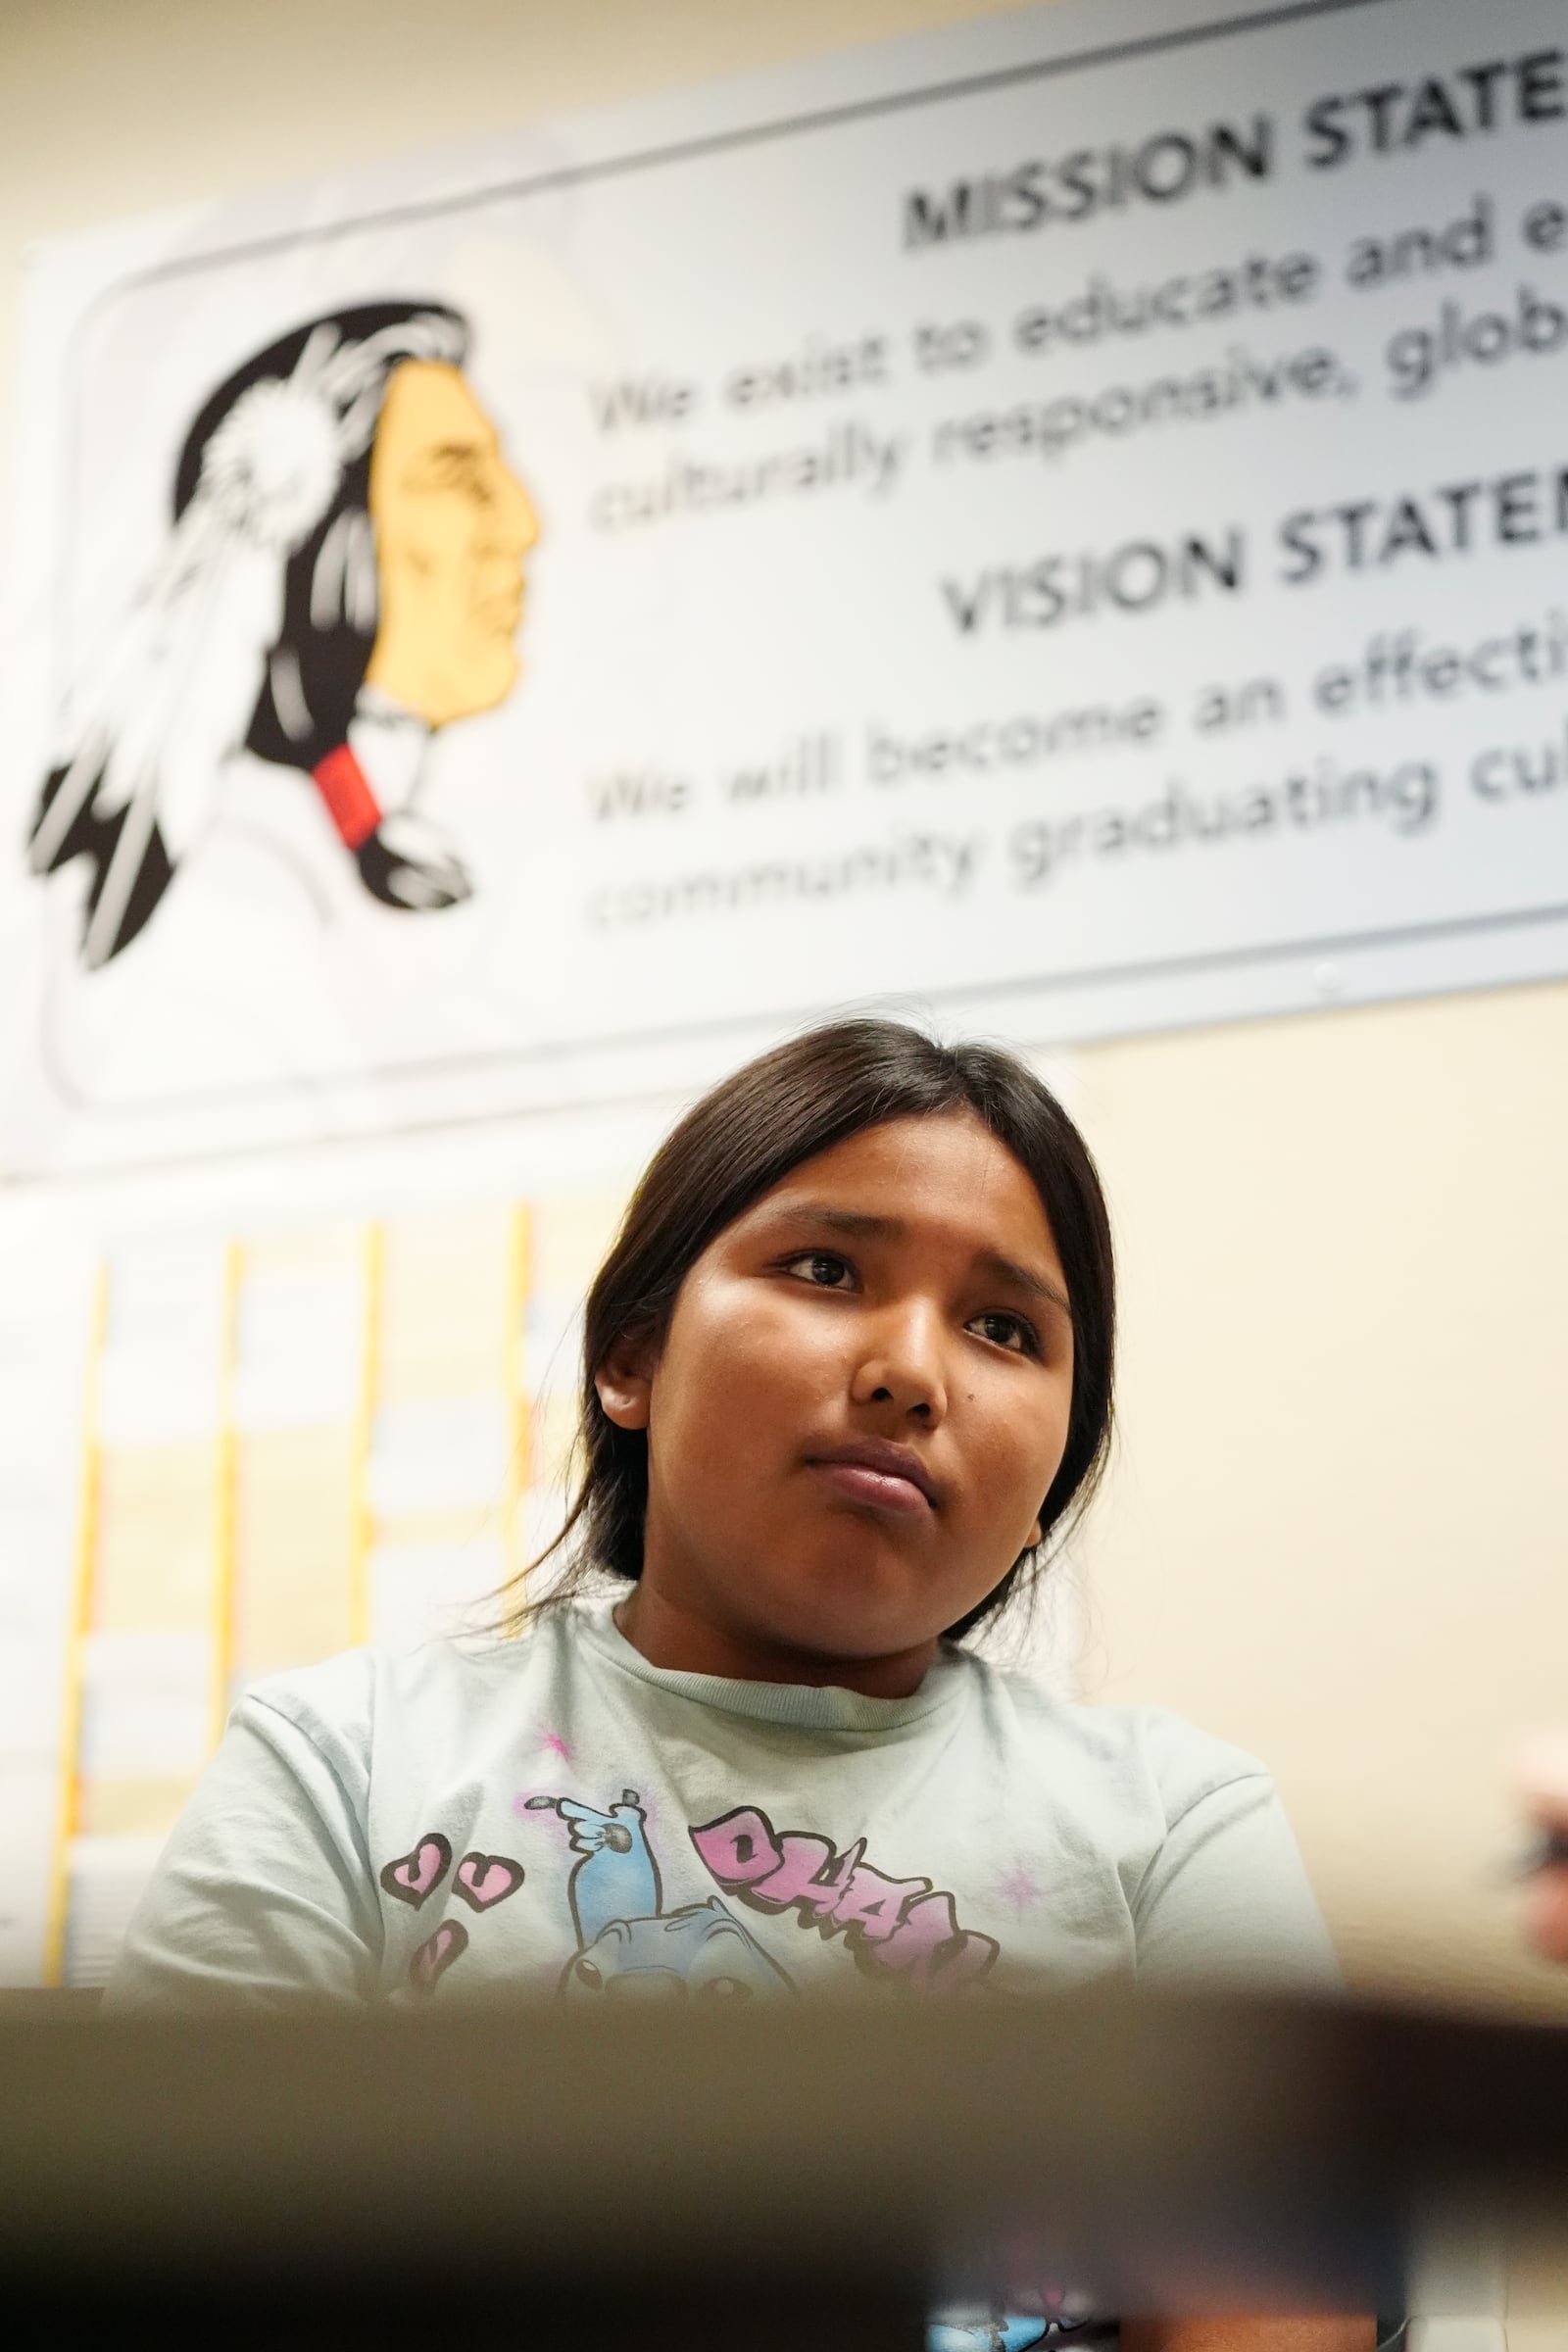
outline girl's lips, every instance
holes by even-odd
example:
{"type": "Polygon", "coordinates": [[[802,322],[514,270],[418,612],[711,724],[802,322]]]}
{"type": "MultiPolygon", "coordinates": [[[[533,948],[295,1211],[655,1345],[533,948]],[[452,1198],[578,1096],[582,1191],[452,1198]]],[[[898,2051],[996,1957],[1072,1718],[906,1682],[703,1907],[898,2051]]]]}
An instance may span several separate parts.
{"type": "Polygon", "coordinates": [[[859,1462],[816,1459],[808,1466],[847,1499],[897,1515],[915,1515],[929,1512],[933,1506],[924,1492],[907,1477],[859,1462]]]}

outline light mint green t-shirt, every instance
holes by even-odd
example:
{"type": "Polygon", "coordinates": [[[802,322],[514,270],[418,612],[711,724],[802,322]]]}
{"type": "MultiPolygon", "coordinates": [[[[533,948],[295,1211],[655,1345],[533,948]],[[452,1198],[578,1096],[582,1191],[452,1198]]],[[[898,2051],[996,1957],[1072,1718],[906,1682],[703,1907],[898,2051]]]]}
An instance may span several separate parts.
{"type": "Polygon", "coordinates": [[[878,1701],[837,1689],[736,1682],[653,1667],[614,1629],[608,1600],[544,1610],[518,1640],[483,1644],[432,1642],[399,1654],[364,1649],[260,1684],[241,1700],[135,1914],[107,1996],[115,2008],[282,2007],[305,2000],[420,2003],[512,1985],[583,2001],[659,1998],[719,2003],[851,1983],[950,1993],[977,1984],[1068,1986],[1102,1979],[1325,1987],[1337,1982],[1333,1953],[1278,1796],[1259,1763],[1160,1709],[1078,1706],[956,1648],[945,1648],[912,1696],[878,1701]]]}

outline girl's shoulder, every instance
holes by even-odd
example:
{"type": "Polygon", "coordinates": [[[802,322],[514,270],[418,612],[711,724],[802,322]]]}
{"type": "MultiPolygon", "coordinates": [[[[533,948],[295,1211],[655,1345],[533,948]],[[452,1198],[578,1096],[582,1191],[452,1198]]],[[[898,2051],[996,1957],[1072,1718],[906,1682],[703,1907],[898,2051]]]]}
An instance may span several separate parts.
{"type": "Polygon", "coordinates": [[[1251,1752],[1200,1727],[1174,1710],[1149,1703],[1097,1703],[1060,1696],[1037,1677],[1021,1670],[995,1666],[977,1658],[970,1661],[984,1690],[988,1709],[1048,1761],[1054,1774],[1070,1778],[1077,1772],[1104,1792],[1119,1787],[1130,1801],[1154,1802],[1169,1825],[1209,1795],[1247,1782],[1271,1786],[1267,1767],[1251,1752]]]}
{"type": "Polygon", "coordinates": [[[439,1636],[409,1642],[363,1645],[257,1680],[239,1699],[234,1713],[262,1731],[284,1726],[329,1756],[367,1759],[379,1740],[416,1732],[422,1745],[446,1729],[458,1740],[468,1739],[491,1713],[515,1709],[520,1689],[560,1671],[564,1626],[543,1619],[511,1636],[439,1636]]]}

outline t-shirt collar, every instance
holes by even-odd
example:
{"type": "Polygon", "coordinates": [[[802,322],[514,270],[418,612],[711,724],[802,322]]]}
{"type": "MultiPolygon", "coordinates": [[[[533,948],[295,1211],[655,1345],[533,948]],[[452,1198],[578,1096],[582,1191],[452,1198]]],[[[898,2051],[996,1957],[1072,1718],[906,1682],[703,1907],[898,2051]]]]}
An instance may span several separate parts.
{"type": "Polygon", "coordinates": [[[660,1667],[647,1660],[616,1628],[612,1615],[620,1595],[577,1602],[580,1633],[616,1668],[663,1690],[718,1711],[780,1725],[873,1736],[922,1718],[953,1702],[962,1686],[967,1660],[962,1652],[944,1645],[914,1692],[899,1698],[875,1698],[838,1687],[740,1680],[660,1667]]]}

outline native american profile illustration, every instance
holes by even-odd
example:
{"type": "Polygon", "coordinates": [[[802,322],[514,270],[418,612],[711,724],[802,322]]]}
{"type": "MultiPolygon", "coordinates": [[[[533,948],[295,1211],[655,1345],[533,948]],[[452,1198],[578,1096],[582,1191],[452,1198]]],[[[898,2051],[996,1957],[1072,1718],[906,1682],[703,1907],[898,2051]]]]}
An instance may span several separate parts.
{"type": "Polygon", "coordinates": [[[209,396],[187,432],[174,473],[172,536],[104,661],[79,682],[31,825],[29,862],[39,876],[85,862],[80,959],[92,970],[121,956],[151,921],[212,815],[220,777],[235,752],[255,754],[256,790],[308,788],[319,802],[323,854],[351,858],[365,891],[391,909],[429,913],[458,905],[475,888],[457,849],[418,805],[429,744],[439,729],[502,704],[516,683],[526,558],[539,537],[536,514],[465,373],[470,330],[459,312],[436,302],[382,301],[317,317],[250,358],[209,396]]]}

